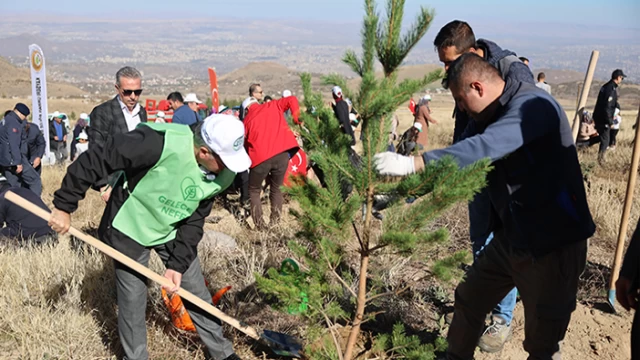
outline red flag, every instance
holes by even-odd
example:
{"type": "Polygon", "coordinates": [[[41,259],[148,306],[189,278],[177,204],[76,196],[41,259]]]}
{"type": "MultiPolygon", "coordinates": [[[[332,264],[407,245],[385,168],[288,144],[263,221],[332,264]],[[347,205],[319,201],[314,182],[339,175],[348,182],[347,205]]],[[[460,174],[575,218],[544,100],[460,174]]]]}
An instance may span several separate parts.
{"type": "Polygon", "coordinates": [[[412,97],[409,103],[409,108],[411,112],[411,113],[415,113],[415,110],[416,104],[412,97]]]}
{"type": "Polygon", "coordinates": [[[212,102],[212,106],[215,110],[217,112],[219,105],[219,96],[218,89],[217,76],[214,68],[208,68],[209,77],[210,83],[211,96],[212,102]]]}
{"type": "Polygon", "coordinates": [[[300,175],[305,176],[307,175],[307,157],[305,152],[301,149],[299,149],[296,154],[291,157],[289,161],[287,172],[286,171],[284,182],[284,186],[289,187],[292,185],[289,179],[290,176],[296,176],[300,175]]]}

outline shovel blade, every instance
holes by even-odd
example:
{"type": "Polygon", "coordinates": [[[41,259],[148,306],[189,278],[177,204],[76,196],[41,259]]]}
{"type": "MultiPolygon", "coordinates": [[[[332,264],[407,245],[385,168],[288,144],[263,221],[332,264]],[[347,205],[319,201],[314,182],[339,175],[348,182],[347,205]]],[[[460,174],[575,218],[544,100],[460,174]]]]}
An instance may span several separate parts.
{"type": "Polygon", "coordinates": [[[608,304],[612,313],[616,313],[615,305],[616,297],[616,290],[614,289],[608,291],[608,304]]]}
{"type": "Polygon", "coordinates": [[[302,345],[296,338],[286,334],[272,331],[268,330],[264,330],[262,334],[261,333],[261,338],[266,345],[277,355],[297,358],[301,358],[302,345]]]}

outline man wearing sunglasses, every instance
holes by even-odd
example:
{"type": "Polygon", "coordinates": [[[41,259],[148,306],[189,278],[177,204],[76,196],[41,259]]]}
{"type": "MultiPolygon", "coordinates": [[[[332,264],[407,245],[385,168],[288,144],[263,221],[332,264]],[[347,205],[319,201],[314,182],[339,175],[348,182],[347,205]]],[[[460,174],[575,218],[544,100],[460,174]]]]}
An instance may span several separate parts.
{"type": "MultiPolygon", "coordinates": [[[[142,93],[141,74],[138,70],[132,67],[127,66],[120,69],[116,74],[116,80],[115,87],[118,94],[114,98],[95,107],[90,115],[91,125],[88,130],[89,144],[90,149],[96,147],[103,148],[108,138],[117,134],[126,133],[133,130],[138,124],[147,122],[147,115],[144,107],[139,105],[139,98],[142,93]]],[[[113,184],[117,179],[115,176],[111,175],[102,179],[95,183],[95,189],[99,189],[104,202],[108,201],[113,184]]]]}

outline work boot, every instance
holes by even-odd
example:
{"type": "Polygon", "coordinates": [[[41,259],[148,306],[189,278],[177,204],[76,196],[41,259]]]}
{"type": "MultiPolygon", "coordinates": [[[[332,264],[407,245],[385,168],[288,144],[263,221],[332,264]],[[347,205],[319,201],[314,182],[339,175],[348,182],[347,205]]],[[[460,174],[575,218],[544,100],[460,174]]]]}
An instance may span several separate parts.
{"type": "Polygon", "coordinates": [[[478,345],[482,351],[489,353],[493,353],[501,351],[504,345],[511,335],[511,326],[506,324],[506,320],[499,316],[492,316],[492,322],[485,330],[479,341],[478,345]]]}

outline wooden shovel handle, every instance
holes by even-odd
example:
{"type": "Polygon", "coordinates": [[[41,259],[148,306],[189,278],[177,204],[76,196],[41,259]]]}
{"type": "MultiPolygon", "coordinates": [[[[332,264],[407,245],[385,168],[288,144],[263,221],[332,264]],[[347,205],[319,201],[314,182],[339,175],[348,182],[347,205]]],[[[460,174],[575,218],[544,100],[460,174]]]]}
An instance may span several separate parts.
{"type": "MultiPolygon", "coordinates": [[[[162,286],[173,287],[174,285],[170,280],[156,273],[99,240],[72,227],[70,227],[69,233],[101,251],[110,257],[132,269],[138,273],[155,282],[162,286]]],[[[259,340],[260,337],[254,328],[241,324],[238,320],[227,315],[215,307],[191,293],[181,288],[176,293],[183,299],[185,299],[205,311],[237,329],[255,340],[259,340]]],[[[49,221],[51,214],[43,209],[12,192],[8,191],[5,195],[6,199],[45,220],[49,221]]]]}

